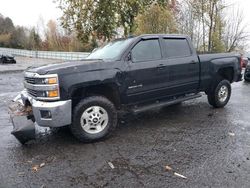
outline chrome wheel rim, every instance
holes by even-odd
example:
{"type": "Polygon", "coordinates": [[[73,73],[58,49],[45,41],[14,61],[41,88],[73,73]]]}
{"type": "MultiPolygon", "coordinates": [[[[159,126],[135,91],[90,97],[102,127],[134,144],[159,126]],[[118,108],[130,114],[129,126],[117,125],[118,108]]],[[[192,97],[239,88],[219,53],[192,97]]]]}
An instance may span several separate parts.
{"type": "Polygon", "coordinates": [[[80,120],[81,126],[85,132],[89,133],[90,134],[96,134],[101,132],[104,130],[108,123],[109,119],[107,111],[103,108],[99,106],[94,106],[87,108],[83,113],[80,120]]]}
{"type": "Polygon", "coordinates": [[[223,85],[219,90],[218,94],[218,98],[221,103],[222,101],[222,103],[226,101],[228,97],[228,88],[227,87],[223,85]]]}

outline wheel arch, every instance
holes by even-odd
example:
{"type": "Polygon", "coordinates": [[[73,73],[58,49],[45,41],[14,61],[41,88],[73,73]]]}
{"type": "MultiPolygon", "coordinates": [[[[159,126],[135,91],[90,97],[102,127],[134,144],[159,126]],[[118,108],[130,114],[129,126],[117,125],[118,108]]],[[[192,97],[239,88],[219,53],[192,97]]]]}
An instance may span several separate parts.
{"type": "Polygon", "coordinates": [[[119,109],[121,105],[119,89],[117,85],[114,83],[105,83],[107,84],[90,85],[92,86],[81,87],[76,89],[71,93],[71,97],[73,102],[73,107],[79,103],[83,98],[93,96],[103,96],[105,97],[113,103],[117,109],[119,109]]]}
{"type": "Polygon", "coordinates": [[[234,68],[232,67],[226,67],[218,69],[216,77],[217,76],[219,76],[227,80],[231,83],[233,82],[234,78],[234,68]]]}

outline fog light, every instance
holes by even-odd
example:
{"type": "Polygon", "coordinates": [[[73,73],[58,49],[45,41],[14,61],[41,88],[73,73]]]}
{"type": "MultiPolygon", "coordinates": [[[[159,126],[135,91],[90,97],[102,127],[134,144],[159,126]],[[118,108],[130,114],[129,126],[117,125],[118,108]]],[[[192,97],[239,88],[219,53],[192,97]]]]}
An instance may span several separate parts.
{"type": "Polygon", "coordinates": [[[40,110],[41,118],[46,119],[52,119],[52,115],[50,111],[46,110],[40,110]]]}

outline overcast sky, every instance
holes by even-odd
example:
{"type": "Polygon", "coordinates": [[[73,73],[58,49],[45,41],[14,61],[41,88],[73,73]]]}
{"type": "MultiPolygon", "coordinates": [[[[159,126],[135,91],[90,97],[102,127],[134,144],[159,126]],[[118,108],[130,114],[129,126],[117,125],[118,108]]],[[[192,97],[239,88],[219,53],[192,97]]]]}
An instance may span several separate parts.
{"type": "MultiPolygon", "coordinates": [[[[61,11],[57,8],[57,4],[52,2],[54,1],[52,0],[0,0],[0,13],[11,18],[13,21],[15,25],[21,25],[30,27],[32,26],[36,26],[39,19],[39,17],[43,17],[45,24],[49,19],[53,19],[56,20],[60,17],[61,13],[61,11]]],[[[246,22],[250,23],[250,13],[249,9],[250,5],[250,1],[248,0],[224,0],[229,4],[233,2],[233,3],[238,4],[244,13],[245,19],[246,22]]]]}
{"type": "Polygon", "coordinates": [[[20,25],[29,27],[34,26],[36,26],[39,19],[41,17],[44,19],[45,23],[49,20],[51,19],[55,20],[59,18],[61,14],[61,11],[57,8],[57,4],[52,2],[54,1],[52,0],[0,0],[0,12],[3,16],[11,18],[15,25],[20,25]]]}
{"type": "MultiPolygon", "coordinates": [[[[45,24],[51,19],[56,20],[60,17],[62,13],[61,13],[60,9],[57,8],[57,4],[52,1],[54,0],[0,0],[0,13],[7,17],[7,16],[11,18],[15,25],[19,25],[28,27],[37,26],[37,25],[39,18],[43,18],[45,24]]],[[[242,11],[244,15],[244,18],[245,24],[250,26],[250,4],[250,0],[225,0],[225,1],[228,5],[230,4],[234,4],[236,8],[239,7],[242,11]]],[[[249,33],[250,31],[250,27],[248,29],[249,33]]]]}
{"type": "Polygon", "coordinates": [[[227,4],[231,5],[229,4],[236,5],[233,7],[237,8],[238,6],[240,10],[242,10],[244,17],[244,22],[248,24],[250,24],[250,13],[249,9],[250,5],[250,1],[248,0],[224,0],[228,3],[227,4]]]}

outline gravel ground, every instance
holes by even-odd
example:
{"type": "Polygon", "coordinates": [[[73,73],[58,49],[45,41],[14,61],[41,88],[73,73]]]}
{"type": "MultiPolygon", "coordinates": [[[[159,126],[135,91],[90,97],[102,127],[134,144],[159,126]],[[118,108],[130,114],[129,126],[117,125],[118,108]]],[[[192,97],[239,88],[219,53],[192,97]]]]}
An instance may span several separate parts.
{"type": "Polygon", "coordinates": [[[141,114],[136,117],[132,116],[127,119],[125,123],[119,125],[113,136],[106,140],[91,144],[83,144],[74,139],[67,129],[49,132],[37,140],[25,146],[20,145],[16,139],[10,134],[12,128],[8,118],[7,109],[8,102],[22,89],[22,73],[12,73],[10,74],[0,74],[0,183],[0,187],[30,187],[34,188],[47,187],[153,187],[190,187],[194,188],[209,187],[249,187],[250,183],[250,115],[249,102],[250,84],[243,82],[233,84],[233,93],[229,104],[223,109],[214,109],[209,106],[205,96],[195,100],[189,101],[183,104],[141,114]],[[187,177],[187,179],[180,178],[172,172],[165,169],[166,165],[172,167],[174,171],[187,177]],[[42,167],[35,172],[32,167],[42,164],[42,167]],[[108,162],[113,163],[114,169],[109,166],[108,162]]]}

